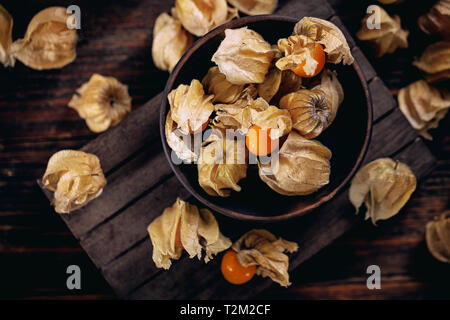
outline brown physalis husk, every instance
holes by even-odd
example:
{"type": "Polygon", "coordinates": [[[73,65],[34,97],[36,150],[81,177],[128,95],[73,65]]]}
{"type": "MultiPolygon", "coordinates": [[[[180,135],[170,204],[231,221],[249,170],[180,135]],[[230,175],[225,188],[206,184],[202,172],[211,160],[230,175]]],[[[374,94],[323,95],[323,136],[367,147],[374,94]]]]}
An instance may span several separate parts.
{"type": "Polygon", "coordinates": [[[295,25],[293,34],[306,36],[316,42],[320,43],[324,48],[326,55],[326,62],[337,64],[341,62],[344,64],[348,65],[353,63],[354,59],[351,53],[349,46],[345,37],[341,30],[335,25],[327,20],[311,17],[304,17],[295,25]]]}
{"type": "Polygon", "coordinates": [[[307,90],[309,89],[303,89],[285,96],[280,101],[280,108],[289,110],[293,124],[293,128],[304,137],[308,139],[312,139],[320,135],[329,125],[331,117],[331,109],[323,90],[317,89],[307,90]]]}
{"type": "Polygon", "coordinates": [[[403,2],[405,0],[378,0],[380,3],[385,4],[395,4],[403,2]]]}
{"type": "Polygon", "coordinates": [[[378,220],[386,220],[397,214],[410,198],[416,187],[416,179],[413,173],[406,164],[387,158],[380,158],[369,163],[359,170],[352,180],[349,192],[349,198],[358,213],[361,206],[364,202],[367,209],[365,217],[366,220],[370,218],[375,226],[378,220]]]}
{"type": "Polygon", "coordinates": [[[325,94],[328,105],[331,110],[331,116],[330,120],[329,125],[333,122],[336,116],[339,107],[343,101],[344,97],[344,92],[342,87],[340,83],[337,78],[337,74],[336,71],[332,71],[326,68],[321,74],[321,78],[320,79],[321,83],[313,88],[313,90],[322,90],[325,94]]]}
{"type": "Polygon", "coordinates": [[[284,287],[291,285],[288,272],[289,264],[289,257],[283,252],[295,253],[298,249],[297,243],[278,238],[267,230],[261,229],[253,229],[245,234],[233,244],[232,249],[237,252],[236,256],[240,264],[245,267],[256,265],[256,274],[261,276],[270,278],[284,287]]]}
{"type": "Polygon", "coordinates": [[[428,249],[430,252],[436,259],[445,263],[450,263],[450,210],[441,214],[439,218],[434,220],[427,223],[426,228],[426,241],[428,249]]]}
{"type": "Polygon", "coordinates": [[[228,0],[228,2],[240,11],[246,14],[251,15],[257,15],[270,14],[274,12],[278,4],[278,0],[228,0]]]}
{"type": "Polygon", "coordinates": [[[392,53],[398,48],[408,48],[408,43],[407,38],[409,34],[409,31],[402,29],[401,24],[400,17],[396,15],[392,17],[383,9],[378,6],[376,6],[380,12],[380,28],[369,29],[367,26],[367,22],[370,18],[372,14],[366,15],[362,21],[362,25],[360,29],[356,34],[358,39],[364,41],[368,41],[370,45],[374,48],[377,57],[392,53]]]}
{"type": "Polygon", "coordinates": [[[97,156],[80,151],[70,150],[63,150],[56,153],[49,159],[47,167],[42,180],[43,187],[54,192],[52,203],[57,213],[69,213],[82,207],[92,200],[98,197],[102,192],[103,188],[106,184],[106,180],[102,171],[99,160],[97,156]]]}
{"type": "Polygon", "coordinates": [[[268,102],[270,102],[273,97],[275,96],[279,89],[281,84],[282,76],[282,71],[276,67],[272,67],[266,75],[264,80],[263,83],[257,85],[257,87],[258,95],[264,99],[268,102]]]}
{"type": "Polygon", "coordinates": [[[208,195],[215,196],[228,197],[233,190],[237,192],[241,191],[241,187],[237,183],[246,176],[248,166],[245,157],[245,143],[240,143],[233,139],[227,139],[223,131],[215,130],[203,144],[201,149],[200,158],[198,162],[198,180],[199,184],[208,195]]]}
{"type": "Polygon", "coordinates": [[[118,124],[127,114],[131,112],[131,98],[128,93],[128,87],[113,77],[107,77],[97,74],[93,74],[89,81],[81,86],[73,96],[68,106],[76,110],[81,118],[85,119],[87,125],[92,132],[102,132],[106,130],[111,126],[118,124]]]}
{"type": "Polygon", "coordinates": [[[227,103],[231,104],[235,102],[241,95],[244,89],[244,85],[236,85],[226,80],[225,75],[220,72],[219,68],[217,66],[209,68],[207,75],[203,78],[202,83],[207,93],[215,95],[212,102],[227,103]]]}
{"type": "Polygon", "coordinates": [[[12,17],[6,9],[0,4],[0,61],[5,67],[14,66],[15,62],[14,56],[10,54],[10,49],[12,41],[12,33],[13,21],[12,17]]]}
{"type": "Polygon", "coordinates": [[[181,21],[185,29],[196,36],[201,37],[216,27],[229,21],[238,16],[237,9],[228,7],[226,0],[176,0],[175,8],[172,9],[173,16],[181,21]]]}
{"type": "Polygon", "coordinates": [[[170,104],[171,116],[183,134],[189,134],[201,130],[202,126],[209,121],[210,116],[214,110],[214,107],[211,101],[213,100],[214,96],[205,94],[202,84],[198,80],[194,79],[189,86],[183,84],[172,90],[168,95],[168,99],[170,104]]]}
{"type": "Polygon", "coordinates": [[[292,70],[298,67],[298,65],[303,64],[303,69],[307,75],[312,75],[315,71],[318,63],[313,57],[316,45],[315,41],[308,37],[303,35],[295,35],[287,38],[279,39],[278,42],[278,47],[283,53],[284,57],[280,58],[276,63],[276,67],[281,70],[292,70]]]}
{"type": "Polygon", "coordinates": [[[202,250],[206,251],[204,259],[205,263],[209,262],[216,254],[229,248],[232,245],[231,240],[221,234],[217,221],[211,212],[207,209],[198,209],[197,207],[177,198],[173,206],[165,209],[163,213],[154,220],[148,227],[148,232],[150,236],[153,247],[153,252],[152,257],[155,264],[158,268],[170,269],[171,263],[171,259],[180,259],[183,249],[188,252],[190,258],[196,257],[200,260],[202,256],[202,250]]]}
{"type": "Polygon", "coordinates": [[[422,31],[428,34],[437,34],[446,40],[450,40],[450,0],[438,0],[434,5],[429,12],[419,17],[418,24],[422,31]]]}
{"type": "Polygon", "coordinates": [[[278,90],[275,95],[271,100],[271,104],[278,105],[281,98],[286,95],[290,93],[295,92],[303,88],[302,81],[302,77],[290,70],[285,70],[281,72],[281,80],[279,85],[278,90]]]}
{"type": "Polygon", "coordinates": [[[76,57],[76,50],[77,36],[76,29],[69,29],[67,26],[67,19],[71,16],[64,7],[50,7],[41,11],[34,16],[29,24],[24,37],[12,43],[10,50],[14,57],[29,67],[38,70],[60,68],[74,61],[76,57]]]}
{"type": "Polygon", "coordinates": [[[267,185],[275,191],[281,194],[291,196],[311,194],[329,183],[331,151],[319,142],[314,140],[310,140],[303,137],[295,131],[292,131],[279,150],[278,158],[272,159],[275,164],[258,162],[259,170],[259,176],[267,185]]]}
{"type": "Polygon", "coordinates": [[[444,118],[450,107],[450,91],[443,89],[439,90],[431,86],[423,80],[419,80],[400,90],[398,96],[398,103],[400,109],[411,125],[420,135],[427,139],[432,140],[432,136],[428,133],[428,129],[437,128],[440,120],[444,118]]]}
{"type": "Polygon", "coordinates": [[[212,61],[216,63],[219,68],[220,72],[224,74],[229,82],[236,84],[262,83],[269,69],[274,53],[269,43],[264,40],[263,37],[256,32],[245,27],[237,29],[225,29],[225,39],[221,42],[219,47],[213,56],[212,61]]]}
{"type": "Polygon", "coordinates": [[[152,56],[154,63],[159,69],[171,72],[181,57],[192,44],[193,42],[193,37],[183,29],[180,21],[172,17],[166,13],[163,13],[156,19],[153,31],[152,56]]]}
{"type": "Polygon", "coordinates": [[[424,72],[424,75],[427,81],[431,83],[441,82],[450,79],[450,41],[441,41],[432,44],[428,46],[422,54],[419,60],[413,62],[413,66],[414,65],[424,72]]]}
{"type": "Polygon", "coordinates": [[[292,129],[292,122],[289,111],[280,109],[274,106],[270,106],[265,99],[261,98],[253,99],[247,96],[242,99],[240,99],[234,104],[228,104],[216,105],[216,116],[214,119],[214,124],[218,127],[224,129],[233,129],[244,135],[248,133],[248,131],[252,125],[256,125],[265,130],[271,129],[270,130],[271,139],[276,139],[289,133],[292,129]]]}
{"type": "Polygon", "coordinates": [[[180,159],[188,163],[195,162],[198,158],[198,150],[194,150],[194,146],[193,139],[190,134],[184,134],[179,128],[176,122],[174,122],[171,115],[170,109],[166,118],[165,128],[165,132],[166,140],[168,144],[172,150],[178,157],[180,159]]]}

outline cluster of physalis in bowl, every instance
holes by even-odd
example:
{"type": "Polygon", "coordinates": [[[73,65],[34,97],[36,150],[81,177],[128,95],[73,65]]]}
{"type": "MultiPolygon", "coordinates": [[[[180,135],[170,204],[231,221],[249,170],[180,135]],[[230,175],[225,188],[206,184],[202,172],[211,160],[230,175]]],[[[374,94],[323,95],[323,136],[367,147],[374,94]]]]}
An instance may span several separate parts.
{"type": "Polygon", "coordinates": [[[199,185],[211,196],[227,197],[233,191],[240,191],[239,181],[246,177],[249,164],[258,164],[260,178],[272,189],[283,195],[306,195],[314,193],[329,182],[331,151],[315,138],[331,125],[344,98],[343,90],[335,72],[328,69],[326,64],[352,64],[354,60],[343,33],[334,24],[318,18],[304,17],[295,26],[292,35],[287,38],[279,39],[275,45],[271,45],[258,33],[245,27],[225,30],[225,37],[211,59],[217,66],[211,67],[202,80],[193,79],[189,85],[181,84],[167,95],[170,106],[165,125],[165,134],[167,142],[178,160],[197,164],[199,185]]]}

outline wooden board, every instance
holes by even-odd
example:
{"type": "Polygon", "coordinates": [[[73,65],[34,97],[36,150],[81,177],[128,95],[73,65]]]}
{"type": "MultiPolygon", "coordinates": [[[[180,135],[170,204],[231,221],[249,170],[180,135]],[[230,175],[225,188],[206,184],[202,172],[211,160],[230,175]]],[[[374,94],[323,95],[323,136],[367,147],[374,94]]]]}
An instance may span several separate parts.
{"type": "MultiPolygon", "coordinates": [[[[158,115],[161,96],[158,95],[130,115],[119,125],[109,130],[81,149],[98,155],[108,180],[102,196],[72,215],[62,216],[65,222],[119,297],[133,299],[224,298],[243,299],[253,297],[271,284],[270,280],[258,278],[243,286],[235,287],[225,282],[220,275],[219,267],[220,259],[216,259],[206,265],[196,260],[190,260],[184,255],[179,261],[175,261],[169,272],[156,269],[151,259],[152,249],[146,230],[147,225],[179,196],[194,202],[173,175],[162,152],[158,130],[158,115]]],[[[424,176],[434,167],[435,159],[401,114],[389,92],[360,50],[348,34],[340,21],[326,1],[302,2],[292,0],[281,2],[277,13],[299,17],[309,15],[331,20],[342,28],[348,38],[355,58],[361,66],[373,97],[375,121],[372,140],[365,162],[384,156],[392,156],[408,163],[419,178],[424,176]]],[[[270,230],[280,236],[299,243],[300,249],[291,259],[291,271],[363,219],[355,215],[348,200],[347,191],[343,191],[332,201],[310,214],[293,221],[270,225],[270,230]]],[[[234,240],[240,235],[251,228],[268,226],[239,222],[217,215],[222,231],[234,240]]]]}

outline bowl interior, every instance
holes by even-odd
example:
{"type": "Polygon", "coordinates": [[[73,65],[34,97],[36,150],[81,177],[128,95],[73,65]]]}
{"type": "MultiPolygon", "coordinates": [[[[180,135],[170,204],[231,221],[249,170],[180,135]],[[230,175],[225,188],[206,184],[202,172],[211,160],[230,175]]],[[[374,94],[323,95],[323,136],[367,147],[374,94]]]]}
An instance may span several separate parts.
{"type": "MultiPolygon", "coordinates": [[[[312,195],[306,196],[283,196],[270,189],[258,176],[257,166],[253,165],[248,167],[247,178],[240,181],[241,192],[233,192],[229,198],[214,197],[207,195],[198,184],[197,166],[192,164],[174,165],[171,160],[170,149],[166,143],[163,126],[161,133],[164,147],[170,164],[181,182],[196,198],[212,209],[235,218],[250,220],[267,221],[281,220],[303,214],[322,203],[330,199],[349,178],[361,161],[366,149],[370,130],[370,102],[365,92],[365,88],[355,68],[351,66],[333,65],[326,64],[328,68],[337,70],[339,80],[343,86],[345,99],[339,109],[335,121],[317,139],[325,145],[332,151],[330,183],[312,195]]],[[[210,60],[224,37],[224,28],[218,28],[197,42],[191,50],[182,58],[172,74],[166,87],[165,95],[180,84],[189,84],[193,78],[201,81],[209,68],[216,65],[210,60]]],[[[288,37],[291,33],[297,19],[286,18],[282,19],[266,17],[264,20],[246,21],[240,24],[238,19],[233,21],[235,27],[247,26],[260,34],[271,44],[275,44],[279,38],[288,37]]],[[[161,125],[164,125],[165,119],[169,106],[165,97],[161,106],[161,125]]]]}

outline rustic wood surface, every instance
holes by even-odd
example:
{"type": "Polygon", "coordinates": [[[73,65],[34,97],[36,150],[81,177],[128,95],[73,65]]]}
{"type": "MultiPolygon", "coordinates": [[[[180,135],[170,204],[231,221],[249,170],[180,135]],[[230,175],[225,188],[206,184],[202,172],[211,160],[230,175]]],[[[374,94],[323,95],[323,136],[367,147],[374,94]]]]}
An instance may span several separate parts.
{"type": "MultiPolygon", "coordinates": [[[[94,72],[115,76],[129,85],[135,110],[162,89],[167,75],[155,69],[149,56],[152,22],[157,15],[170,7],[170,3],[154,1],[116,2],[99,1],[94,3],[80,1],[83,23],[90,27],[82,29],[77,61],[61,70],[39,72],[31,70],[18,63],[15,68],[6,70],[1,74],[0,105],[1,138],[0,205],[0,297],[58,297],[109,298],[115,296],[72,235],[49,206],[34,182],[41,174],[47,160],[52,153],[63,148],[78,148],[94,138],[74,112],[65,107],[74,90],[94,72]],[[71,264],[79,264],[83,271],[83,289],[79,292],[70,292],[65,287],[65,268],[71,264]]],[[[437,167],[423,183],[400,215],[376,228],[364,223],[292,272],[293,284],[289,289],[280,289],[274,286],[260,295],[266,298],[382,298],[449,297],[449,286],[444,267],[429,256],[423,242],[423,229],[425,222],[448,207],[449,179],[448,143],[448,116],[434,133],[435,141],[427,144],[439,160],[437,167]],[[371,264],[380,264],[386,284],[382,290],[374,292],[365,288],[365,268],[371,264]]],[[[386,82],[391,92],[396,93],[399,88],[420,76],[410,65],[412,58],[420,53],[426,43],[422,42],[409,50],[402,50],[392,56],[378,61],[370,58],[370,51],[362,45],[382,80],[386,82]]],[[[112,158],[101,160],[111,180],[120,188],[126,180],[126,173],[150,164],[164,164],[165,159],[160,156],[159,142],[147,141],[150,148],[128,151],[133,154],[129,165],[115,169],[117,162],[112,158]]],[[[135,203],[124,209],[137,212],[146,206],[144,201],[152,202],[148,195],[161,199],[179,185],[169,172],[161,170],[157,176],[139,180],[139,187],[146,190],[150,187],[152,192],[137,198],[135,203]],[[165,183],[151,186],[147,184],[161,178],[165,183]]],[[[28,21],[35,12],[54,3],[48,1],[37,1],[25,8],[19,8],[12,3],[3,3],[15,18],[14,38],[19,38],[23,33],[28,21]]],[[[90,237],[115,231],[106,229],[103,233],[90,232],[81,242],[85,248],[98,249],[98,242],[118,241],[110,246],[134,246],[133,252],[149,252],[149,242],[141,240],[142,234],[126,243],[119,239],[90,237]]],[[[368,4],[363,3],[346,8],[340,1],[330,1],[353,35],[368,4]]],[[[107,253],[98,264],[107,265],[110,259],[121,258],[120,262],[102,270],[109,281],[121,281],[114,269],[126,266],[126,253],[118,247],[118,253],[107,253]]],[[[414,142],[402,151],[420,155],[427,151],[420,143],[414,142]]],[[[111,199],[111,207],[105,214],[121,207],[120,199],[111,199]]],[[[92,228],[79,222],[80,235],[92,228]]],[[[138,214],[116,216],[132,220],[139,218],[138,214]]],[[[402,133],[411,138],[408,131],[390,136],[401,140],[402,133]]],[[[374,77],[370,86],[378,86],[383,83],[374,77]]],[[[414,29],[415,20],[409,15],[410,29],[414,29]]],[[[395,108],[395,101],[380,101],[395,108]]],[[[130,273],[143,271],[128,268],[130,273]]],[[[401,115],[394,111],[388,117],[401,115]]],[[[136,289],[137,284],[130,284],[130,289],[136,289]]],[[[148,127],[148,134],[157,129],[148,127]]],[[[372,71],[366,68],[367,77],[372,71]]],[[[401,12],[402,7],[392,7],[401,12]]],[[[129,142],[125,135],[122,141],[129,142]]],[[[108,224],[95,227],[105,228],[108,224]]],[[[216,286],[221,284],[207,283],[216,286]]]]}

